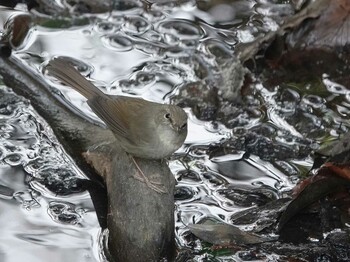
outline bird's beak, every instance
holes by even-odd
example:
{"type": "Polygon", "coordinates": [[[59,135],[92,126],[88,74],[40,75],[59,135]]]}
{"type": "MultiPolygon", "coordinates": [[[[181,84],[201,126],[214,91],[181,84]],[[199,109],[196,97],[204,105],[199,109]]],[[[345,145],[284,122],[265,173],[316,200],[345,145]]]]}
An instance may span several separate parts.
{"type": "Polygon", "coordinates": [[[183,125],[177,128],[177,131],[180,131],[186,128],[187,127],[187,123],[184,123],[183,125]]]}

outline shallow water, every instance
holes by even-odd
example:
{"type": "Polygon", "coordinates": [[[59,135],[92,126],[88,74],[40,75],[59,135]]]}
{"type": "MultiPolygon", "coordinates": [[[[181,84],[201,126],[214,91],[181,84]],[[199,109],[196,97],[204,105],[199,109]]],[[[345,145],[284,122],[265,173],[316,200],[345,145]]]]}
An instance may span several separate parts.
{"type": "MultiPolygon", "coordinates": [[[[169,165],[178,183],[176,187],[176,240],[179,247],[190,247],[197,251],[204,250],[194,261],[214,260],[214,254],[206,250],[202,242],[190,235],[185,224],[198,222],[206,218],[232,223],[232,216],[239,211],[264,204],[271,200],[280,198],[291,189],[313,164],[312,150],[317,149],[323,141],[337,138],[340,133],[348,132],[349,91],[325,75],[320,83],[311,83],[305,91],[291,83],[284,86],[266,87],[258,80],[253,83],[249,92],[242,100],[223,98],[225,91],[221,87],[230,86],[232,68],[227,69],[221,66],[221,62],[233,60],[235,44],[248,42],[261,34],[276,29],[282,19],[276,15],[291,15],[292,9],[286,0],[280,5],[272,1],[255,1],[251,0],[203,7],[193,1],[185,1],[179,4],[168,2],[153,5],[151,10],[145,10],[141,2],[133,2],[107,13],[89,15],[62,20],[53,18],[49,23],[38,19],[24,46],[13,54],[38,72],[61,92],[77,113],[98,120],[78,93],[45,74],[44,67],[53,56],[67,56],[78,65],[79,70],[106,93],[139,96],[149,100],[164,103],[177,103],[184,107],[189,116],[189,134],[183,147],[179,149],[169,161],[169,165]],[[220,91],[217,99],[205,93],[211,87],[217,87],[220,91]],[[199,98],[193,95],[200,91],[199,98]]],[[[31,108],[28,101],[24,101],[7,106],[2,105],[0,113],[0,153],[0,219],[4,228],[0,243],[0,261],[48,261],[104,261],[101,245],[101,232],[89,194],[76,186],[76,179],[85,177],[60,146],[46,122],[31,108]]],[[[216,255],[217,261],[244,261],[244,250],[233,254],[216,255]]],[[[267,258],[277,258],[275,254],[262,254],[267,258]]],[[[255,225],[243,225],[242,229],[249,230],[255,225]]],[[[1,86],[4,91],[11,93],[5,86],[1,86]]]]}
{"type": "MultiPolygon", "coordinates": [[[[23,99],[7,105],[1,105],[0,112],[1,129],[0,134],[1,153],[0,172],[0,219],[2,226],[2,233],[0,237],[0,261],[48,261],[69,261],[73,258],[79,258],[79,261],[100,261],[98,244],[101,232],[90,196],[87,192],[74,187],[74,181],[79,178],[85,178],[58,142],[50,128],[40,116],[36,113],[27,100],[23,99]]],[[[12,91],[2,85],[1,89],[7,96],[14,95],[12,91]]]]}

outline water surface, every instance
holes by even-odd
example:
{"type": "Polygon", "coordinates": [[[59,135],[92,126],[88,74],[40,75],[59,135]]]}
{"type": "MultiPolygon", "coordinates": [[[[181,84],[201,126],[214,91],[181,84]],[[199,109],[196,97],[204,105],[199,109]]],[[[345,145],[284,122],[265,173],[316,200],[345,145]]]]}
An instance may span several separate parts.
{"type": "MultiPolygon", "coordinates": [[[[234,98],[223,95],[233,82],[235,47],[238,43],[247,43],[264,33],[277,29],[284,16],[294,12],[288,1],[260,1],[248,0],[209,5],[193,1],[183,1],[179,4],[169,1],[154,5],[148,10],[141,2],[131,1],[108,12],[81,16],[69,16],[64,19],[51,17],[49,22],[37,19],[26,44],[13,54],[39,73],[71,103],[77,113],[99,121],[89,108],[81,95],[47,75],[43,69],[52,57],[62,56],[71,59],[85,76],[106,93],[135,96],[161,103],[175,103],[184,107],[189,117],[189,134],[183,147],[179,149],[169,161],[169,165],[177,181],[176,192],[176,242],[180,248],[189,247],[199,252],[194,261],[213,261],[214,257],[219,261],[245,261],[242,251],[230,254],[216,255],[205,249],[205,244],[192,236],[185,225],[208,219],[230,223],[234,214],[282,197],[306,174],[313,162],[312,150],[317,149],[324,140],[331,140],[348,131],[349,91],[325,75],[318,83],[309,83],[301,88],[289,82],[282,86],[267,87],[258,79],[251,84],[246,95],[241,98],[239,90],[233,90],[234,98]],[[336,104],[331,102],[337,97],[336,104]]],[[[76,186],[76,179],[85,177],[57,141],[50,128],[24,98],[21,102],[1,106],[0,117],[0,217],[3,227],[0,244],[0,261],[7,261],[56,261],[104,261],[101,245],[101,232],[89,194],[76,186]]],[[[277,259],[275,254],[262,254],[265,258],[277,259]]],[[[255,225],[244,225],[241,229],[250,230],[255,225]]],[[[1,86],[5,93],[12,93],[7,87],[1,86]]]]}

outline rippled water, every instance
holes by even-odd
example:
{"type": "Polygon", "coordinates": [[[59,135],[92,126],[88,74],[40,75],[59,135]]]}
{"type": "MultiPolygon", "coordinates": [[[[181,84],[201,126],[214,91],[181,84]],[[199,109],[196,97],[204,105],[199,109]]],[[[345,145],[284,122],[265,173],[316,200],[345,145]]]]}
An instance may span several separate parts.
{"type": "MultiPolygon", "coordinates": [[[[92,202],[88,193],[74,186],[77,179],[85,177],[79,170],[56,139],[50,128],[42,118],[36,113],[27,100],[22,99],[9,104],[1,104],[0,109],[0,219],[2,227],[2,233],[0,237],[0,261],[45,261],[49,258],[53,261],[69,261],[75,257],[82,261],[99,261],[99,239],[101,233],[92,202]]],[[[1,95],[14,96],[13,92],[4,86],[0,86],[1,95]]]]}
{"type": "MultiPolygon", "coordinates": [[[[289,15],[293,10],[286,1],[279,5],[272,1],[257,1],[249,0],[203,7],[201,2],[184,1],[179,4],[168,1],[152,5],[151,9],[147,9],[139,2],[127,2],[111,12],[64,19],[37,20],[24,47],[13,54],[39,72],[85,115],[98,120],[86,104],[84,98],[70,88],[63,86],[44,73],[43,68],[53,56],[66,56],[77,64],[81,72],[106,93],[138,96],[161,103],[176,103],[184,107],[189,116],[189,134],[184,145],[168,163],[178,183],[176,187],[176,238],[178,246],[201,250],[204,244],[191,236],[185,224],[198,222],[205,218],[232,223],[232,216],[239,211],[261,205],[283,196],[313,164],[311,151],[317,148],[323,140],[335,138],[341,133],[348,131],[349,91],[325,75],[321,83],[311,83],[305,90],[291,83],[281,86],[267,87],[259,79],[252,83],[246,95],[241,99],[239,90],[232,89],[228,97],[226,88],[233,86],[239,76],[232,76],[232,72],[241,70],[234,67],[234,49],[236,44],[248,42],[261,34],[276,29],[281,19],[280,15],[289,15]]],[[[56,140],[49,127],[34,111],[25,99],[18,103],[1,106],[0,111],[0,206],[0,217],[3,227],[0,244],[0,261],[20,261],[25,256],[27,261],[66,261],[103,261],[99,244],[101,231],[88,193],[74,186],[76,179],[84,177],[56,140]],[[15,246],[21,244],[21,253],[15,246]]],[[[218,261],[229,261],[242,258],[237,254],[217,256],[218,261]]],[[[196,262],[208,258],[213,258],[213,254],[204,252],[196,257],[196,262]]],[[[6,87],[1,86],[5,93],[12,93],[6,87]]],[[[245,225],[243,229],[250,229],[251,225],[245,225]]]]}

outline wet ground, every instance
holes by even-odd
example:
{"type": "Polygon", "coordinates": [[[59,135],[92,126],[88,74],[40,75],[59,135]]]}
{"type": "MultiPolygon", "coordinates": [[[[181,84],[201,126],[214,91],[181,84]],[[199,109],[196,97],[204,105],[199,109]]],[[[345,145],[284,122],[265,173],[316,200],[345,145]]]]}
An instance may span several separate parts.
{"type": "MultiPolygon", "coordinates": [[[[315,80],[303,83],[290,81],[277,85],[266,83],[261,75],[253,77],[241,96],[240,87],[235,87],[237,78],[243,80],[244,69],[236,68],[235,44],[250,42],[259,35],[276,29],[284,16],[294,13],[288,1],[250,1],[207,5],[203,2],[185,1],[179,4],[167,2],[155,4],[149,9],[140,2],[127,2],[115,6],[114,11],[95,14],[49,18],[37,13],[34,25],[24,45],[13,54],[55,86],[68,102],[74,106],[77,113],[98,120],[88,107],[82,96],[45,74],[44,67],[53,56],[69,57],[89,79],[106,93],[138,96],[161,103],[175,103],[184,107],[189,117],[189,134],[183,147],[179,149],[169,161],[169,165],[177,181],[176,192],[176,241],[179,248],[190,248],[197,254],[194,261],[251,261],[252,257],[244,257],[244,251],[214,252],[190,233],[186,225],[208,219],[234,224],[234,215],[238,212],[262,205],[286,195],[300,179],[306,176],[313,163],[313,151],[326,141],[333,140],[343,133],[348,132],[350,102],[349,87],[340,85],[325,72],[315,80]]],[[[0,219],[3,229],[0,244],[0,261],[48,261],[105,261],[101,245],[102,233],[88,192],[80,189],[76,181],[84,176],[56,140],[50,128],[25,99],[17,98],[12,103],[0,104],[0,219]]],[[[278,259],[278,255],[263,253],[261,259],[278,259]]],[[[15,95],[3,85],[0,90],[8,96],[15,95]]],[[[240,226],[244,230],[254,229],[255,224],[240,226]]]]}

